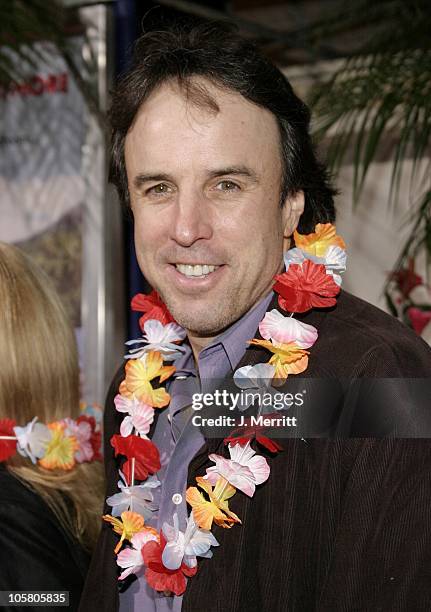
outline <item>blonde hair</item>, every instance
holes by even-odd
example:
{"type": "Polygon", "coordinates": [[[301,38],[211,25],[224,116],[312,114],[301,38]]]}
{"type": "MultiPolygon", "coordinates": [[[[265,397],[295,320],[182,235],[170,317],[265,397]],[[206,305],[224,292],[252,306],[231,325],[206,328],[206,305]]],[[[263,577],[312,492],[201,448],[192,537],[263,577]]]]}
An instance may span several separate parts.
{"type": "MultiPolygon", "coordinates": [[[[13,418],[21,427],[37,416],[39,421],[46,424],[66,417],[75,418],[79,416],[79,371],[77,349],[74,333],[59,298],[47,276],[21,251],[15,247],[0,242],[0,418],[13,418]]],[[[77,539],[85,548],[90,549],[94,546],[101,525],[100,516],[102,508],[103,474],[100,462],[77,464],[71,471],[47,470],[17,454],[6,462],[9,471],[43,498],[55,514],[63,527],[77,539]]]]}

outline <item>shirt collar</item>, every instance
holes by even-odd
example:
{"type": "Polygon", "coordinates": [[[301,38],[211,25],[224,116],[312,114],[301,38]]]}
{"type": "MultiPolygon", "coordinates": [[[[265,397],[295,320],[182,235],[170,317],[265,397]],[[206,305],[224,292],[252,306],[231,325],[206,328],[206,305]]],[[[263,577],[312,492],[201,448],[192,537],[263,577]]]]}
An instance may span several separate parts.
{"type": "Polygon", "coordinates": [[[229,360],[232,369],[233,371],[242,358],[248,346],[248,341],[254,337],[259,324],[263,318],[274,294],[272,290],[268,295],[263,298],[237,321],[221,334],[207,347],[201,352],[203,352],[218,344],[221,344],[229,360]]]}

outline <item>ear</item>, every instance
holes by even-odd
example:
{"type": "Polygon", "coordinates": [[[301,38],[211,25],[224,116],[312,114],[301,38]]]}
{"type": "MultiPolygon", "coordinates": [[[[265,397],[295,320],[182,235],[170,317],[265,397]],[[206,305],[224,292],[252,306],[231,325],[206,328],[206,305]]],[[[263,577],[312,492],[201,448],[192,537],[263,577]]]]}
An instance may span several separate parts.
{"type": "Polygon", "coordinates": [[[283,250],[285,251],[289,249],[291,244],[291,237],[299,222],[300,217],[304,210],[304,206],[305,200],[303,191],[299,191],[292,195],[287,197],[283,205],[282,215],[283,223],[283,233],[284,237],[283,244],[283,250]]]}

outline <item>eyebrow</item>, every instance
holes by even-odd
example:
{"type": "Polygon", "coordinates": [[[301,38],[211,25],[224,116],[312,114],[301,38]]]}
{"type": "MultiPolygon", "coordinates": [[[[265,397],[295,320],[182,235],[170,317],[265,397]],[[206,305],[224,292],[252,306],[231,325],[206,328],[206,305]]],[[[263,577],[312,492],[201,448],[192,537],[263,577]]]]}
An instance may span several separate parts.
{"type": "Polygon", "coordinates": [[[172,177],[167,174],[160,173],[156,174],[147,173],[139,173],[134,177],[133,182],[134,188],[138,189],[148,182],[153,181],[172,181],[172,177]]]}
{"type": "Polygon", "coordinates": [[[250,178],[253,182],[258,183],[258,178],[257,173],[245,166],[231,166],[227,167],[209,171],[209,177],[213,178],[226,175],[231,175],[244,176],[250,178]]]}
{"type": "MultiPolygon", "coordinates": [[[[249,178],[254,183],[258,183],[258,175],[251,169],[245,166],[231,166],[223,168],[215,169],[208,172],[208,179],[229,175],[243,176],[249,178]]],[[[133,182],[134,187],[137,189],[141,188],[146,182],[161,181],[169,181],[174,182],[173,177],[168,174],[162,173],[139,173],[134,177],[133,182]]]]}

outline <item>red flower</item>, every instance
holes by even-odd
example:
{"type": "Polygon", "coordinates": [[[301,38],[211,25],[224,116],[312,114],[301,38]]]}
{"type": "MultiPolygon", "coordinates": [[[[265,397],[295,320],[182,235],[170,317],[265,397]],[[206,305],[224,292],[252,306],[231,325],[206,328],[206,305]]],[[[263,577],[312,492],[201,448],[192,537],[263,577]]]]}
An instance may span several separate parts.
{"type": "Polygon", "coordinates": [[[335,296],[340,292],[340,287],[336,284],[331,275],[327,274],[324,264],[317,264],[307,259],[303,264],[290,264],[287,272],[275,276],[276,283],[273,288],[275,292],[279,293],[279,306],[285,310],[292,312],[305,312],[313,308],[330,307],[336,304],[335,296]]]}
{"type": "Polygon", "coordinates": [[[174,319],[156,291],[154,290],[149,294],[137,294],[132,298],[131,305],[132,310],[147,313],[138,319],[142,331],[144,331],[144,323],[150,319],[157,319],[164,325],[174,321],[174,319]]]}
{"type": "Polygon", "coordinates": [[[115,456],[120,455],[126,456],[127,460],[121,468],[129,484],[131,481],[131,472],[132,464],[131,459],[135,458],[134,478],[140,480],[147,480],[149,473],[153,474],[161,468],[160,457],[157,447],[149,440],[144,439],[134,435],[130,435],[126,437],[116,434],[111,437],[111,444],[115,450],[115,456]]]}
{"type": "Polygon", "coordinates": [[[244,445],[254,439],[259,444],[270,452],[275,453],[282,451],[283,447],[277,442],[261,434],[266,428],[265,426],[253,426],[245,424],[247,426],[234,429],[230,435],[224,439],[225,445],[230,444],[233,446],[237,444],[244,445]]]}
{"type": "Polygon", "coordinates": [[[172,592],[178,596],[182,595],[185,591],[186,587],[186,576],[190,577],[196,574],[197,570],[197,566],[190,568],[184,563],[176,570],[170,570],[163,565],[162,560],[162,555],[166,542],[162,532],[160,535],[160,544],[155,541],[151,541],[144,545],[141,552],[146,568],[145,573],[145,577],[149,585],[157,591],[167,591],[172,592]]]}
{"type": "Polygon", "coordinates": [[[408,317],[415,332],[420,335],[426,326],[431,320],[431,311],[423,311],[418,308],[414,307],[410,307],[407,311],[408,317]]]}
{"type": "MultiPolygon", "coordinates": [[[[0,462],[5,461],[16,453],[17,440],[0,440],[0,462]]],[[[13,419],[0,419],[0,436],[16,436],[12,428],[17,424],[13,419]]]]}
{"type": "Polygon", "coordinates": [[[103,458],[100,451],[101,447],[101,432],[96,430],[96,422],[94,416],[84,415],[80,415],[77,419],[77,423],[86,422],[90,424],[92,433],[91,436],[90,441],[93,451],[93,456],[92,460],[97,460],[101,461],[103,458]]]}

